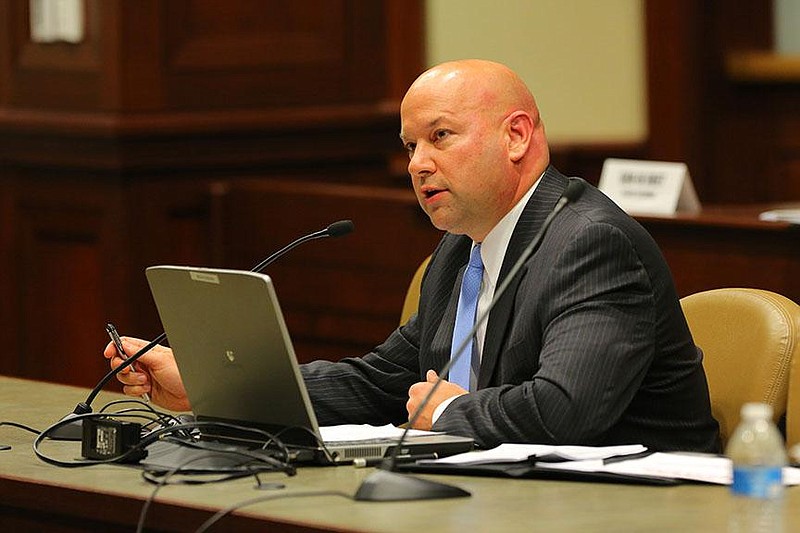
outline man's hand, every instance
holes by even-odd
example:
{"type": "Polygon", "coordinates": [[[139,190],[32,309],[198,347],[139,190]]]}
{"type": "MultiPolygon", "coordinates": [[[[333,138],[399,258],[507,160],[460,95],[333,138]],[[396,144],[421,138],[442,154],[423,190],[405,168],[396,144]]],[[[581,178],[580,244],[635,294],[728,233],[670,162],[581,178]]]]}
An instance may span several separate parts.
{"type": "MultiPolygon", "coordinates": [[[[468,394],[468,392],[459,386],[444,380],[443,380],[430,400],[415,422],[412,428],[423,430],[430,430],[432,426],[432,416],[437,406],[442,402],[453,397],[468,394]]],[[[406,406],[409,414],[409,419],[411,418],[439,378],[437,374],[434,370],[429,370],[426,374],[426,381],[416,383],[409,388],[409,399],[406,406]]]]}
{"type": "MultiPolygon", "coordinates": [[[[158,345],[137,360],[137,372],[128,367],[117,375],[117,379],[123,384],[125,394],[138,397],[144,393],[149,393],[153,402],[157,405],[176,411],[189,411],[191,408],[171,349],[158,345]]],[[[127,354],[133,355],[149,343],[144,340],[131,337],[121,337],[122,343],[127,354]]],[[[112,368],[120,366],[124,361],[119,355],[113,342],[109,342],[104,351],[103,356],[108,359],[112,368]]]]}

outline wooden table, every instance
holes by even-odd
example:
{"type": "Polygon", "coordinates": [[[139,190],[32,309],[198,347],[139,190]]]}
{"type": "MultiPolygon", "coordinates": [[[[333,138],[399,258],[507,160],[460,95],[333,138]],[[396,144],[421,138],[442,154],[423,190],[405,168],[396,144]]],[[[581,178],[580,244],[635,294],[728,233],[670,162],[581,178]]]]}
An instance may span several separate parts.
{"type": "MultiPolygon", "coordinates": [[[[262,481],[285,484],[285,489],[270,492],[255,490],[253,478],[205,486],[168,486],[159,491],[147,516],[146,531],[193,531],[217,510],[248,499],[271,494],[286,497],[246,507],[222,520],[212,531],[364,531],[377,532],[482,531],[725,531],[733,503],[726,487],[702,485],[659,487],[573,482],[441,476],[431,477],[463,487],[473,494],[470,498],[431,501],[382,503],[358,502],[339,496],[300,497],[306,492],[334,490],[353,495],[362,479],[373,470],[344,467],[302,467],[294,478],[279,474],[261,475],[262,481]]],[[[142,480],[138,468],[119,466],[98,466],[68,469],[52,466],[37,459],[32,451],[33,434],[6,425],[0,428],[0,443],[12,445],[12,450],[0,452],[0,525],[3,531],[133,531],[144,503],[154,488],[142,480]]],[[[12,421],[42,428],[58,419],[86,397],[86,391],[78,388],[0,377],[0,413],[3,421],[12,421]]],[[[790,488],[786,498],[786,531],[800,530],[800,489],[790,488]]],[[[70,459],[79,455],[78,442],[49,442],[44,449],[52,455],[70,459]]],[[[116,395],[103,393],[94,404],[96,410],[116,395]]]]}

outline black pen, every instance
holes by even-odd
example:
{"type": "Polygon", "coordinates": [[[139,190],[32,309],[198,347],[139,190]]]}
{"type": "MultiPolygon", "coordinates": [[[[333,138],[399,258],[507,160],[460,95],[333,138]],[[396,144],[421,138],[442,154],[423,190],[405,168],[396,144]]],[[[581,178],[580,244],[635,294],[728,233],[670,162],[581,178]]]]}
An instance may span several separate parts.
{"type": "MultiPolygon", "coordinates": [[[[438,459],[438,453],[428,453],[426,454],[409,454],[399,455],[395,457],[395,464],[409,463],[421,460],[429,460],[438,459]]],[[[382,463],[386,458],[357,458],[353,460],[353,466],[357,468],[376,466],[382,463]]]]}
{"type": "Polygon", "coordinates": [[[646,450],[641,452],[630,454],[617,455],[609,457],[603,459],[603,465],[613,464],[616,463],[643,458],[653,454],[655,452],[651,450],[646,450]]]}
{"type": "MultiPolygon", "coordinates": [[[[119,354],[122,359],[127,360],[128,356],[123,347],[121,339],[115,327],[112,323],[106,323],[106,330],[115,346],[119,354]]],[[[150,402],[149,394],[145,393],[140,396],[146,402],[150,402]]],[[[137,371],[135,365],[131,365],[131,370],[137,371]]]]}

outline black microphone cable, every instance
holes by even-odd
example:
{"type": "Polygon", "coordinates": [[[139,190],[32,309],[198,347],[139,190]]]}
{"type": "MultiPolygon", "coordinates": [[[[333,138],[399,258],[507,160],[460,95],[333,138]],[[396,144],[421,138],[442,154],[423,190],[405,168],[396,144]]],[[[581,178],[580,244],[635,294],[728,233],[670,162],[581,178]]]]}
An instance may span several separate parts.
{"type": "MultiPolygon", "coordinates": [[[[96,397],[109,381],[115,377],[118,373],[132,365],[142,356],[166,339],[166,331],[162,333],[117,367],[109,371],[98,383],[83,402],[78,403],[72,413],[65,416],[62,421],[84,414],[91,413],[91,405],[96,397]]],[[[340,220],[329,225],[325,228],[299,238],[271,255],[251,269],[250,272],[260,272],[290,250],[308,241],[323,238],[344,236],[354,231],[354,223],[350,220],[340,220]]],[[[57,440],[81,440],[82,432],[80,425],[58,424],[59,430],[51,433],[49,438],[57,440]]]]}
{"type": "Polygon", "coordinates": [[[273,500],[295,498],[334,496],[341,497],[348,500],[353,500],[352,496],[346,492],[334,490],[315,490],[311,491],[271,494],[257,497],[236,503],[216,513],[197,528],[194,533],[204,533],[223,518],[235,511],[244,507],[273,500]]]}

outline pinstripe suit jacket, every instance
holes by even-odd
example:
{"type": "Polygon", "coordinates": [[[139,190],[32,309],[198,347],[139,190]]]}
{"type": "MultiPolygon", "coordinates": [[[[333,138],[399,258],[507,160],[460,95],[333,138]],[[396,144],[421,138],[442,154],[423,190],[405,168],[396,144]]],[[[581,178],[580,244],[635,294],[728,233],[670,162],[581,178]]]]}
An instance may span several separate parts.
{"type": "MultiPolygon", "coordinates": [[[[474,437],[481,446],[493,446],[503,442],[598,445],[640,443],[659,450],[718,451],[718,425],[712,417],[700,350],[694,345],[666,264],[658,248],[646,231],[595,188],[587,184],[583,196],[560,212],[536,251],[490,313],[476,392],[455,399],[435,424],[434,429],[474,437]]],[[[460,280],[469,255],[470,238],[446,234],[434,252],[423,281],[418,314],[367,355],[334,363],[320,360],[303,366],[302,371],[320,424],[405,422],[408,386],[423,379],[427,369],[441,369],[449,358],[460,280]]],[[[542,224],[567,185],[568,179],[550,166],[524,210],[511,237],[498,284],[503,279],[542,224]]]]}

